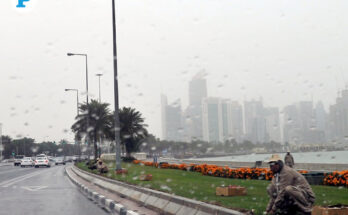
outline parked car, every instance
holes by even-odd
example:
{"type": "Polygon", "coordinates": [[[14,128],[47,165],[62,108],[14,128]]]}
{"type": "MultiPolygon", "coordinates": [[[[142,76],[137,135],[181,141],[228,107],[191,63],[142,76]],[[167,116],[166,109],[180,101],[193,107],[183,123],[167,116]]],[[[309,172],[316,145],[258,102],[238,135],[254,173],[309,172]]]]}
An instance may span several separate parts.
{"type": "Polygon", "coordinates": [[[33,161],[31,157],[24,157],[21,161],[21,162],[20,166],[23,167],[29,166],[32,167],[35,165],[34,159],[33,161]]]}
{"type": "Polygon", "coordinates": [[[66,164],[65,161],[64,157],[59,157],[55,158],[55,165],[63,164],[64,166],[66,164]]]}
{"type": "Polygon", "coordinates": [[[16,155],[15,158],[14,162],[14,166],[19,166],[20,165],[22,160],[25,156],[23,155],[16,155]]]}
{"type": "Polygon", "coordinates": [[[44,156],[46,157],[42,156],[38,156],[40,157],[36,157],[35,164],[35,168],[39,168],[40,166],[44,166],[49,168],[51,165],[49,160],[48,157],[44,156]]]}

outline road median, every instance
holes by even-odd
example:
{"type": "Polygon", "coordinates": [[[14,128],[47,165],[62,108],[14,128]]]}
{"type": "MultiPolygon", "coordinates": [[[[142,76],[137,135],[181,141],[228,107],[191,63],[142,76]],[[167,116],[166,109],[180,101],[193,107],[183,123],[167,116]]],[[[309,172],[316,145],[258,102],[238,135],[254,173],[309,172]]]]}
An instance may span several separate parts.
{"type": "Polygon", "coordinates": [[[72,170],[74,173],[85,180],[90,182],[102,188],[115,193],[145,206],[162,214],[203,215],[213,214],[220,215],[242,215],[243,213],[233,210],[210,204],[175,195],[133,185],[110,179],[94,174],[88,172],[77,168],[78,167],[73,167],[72,170]]]}

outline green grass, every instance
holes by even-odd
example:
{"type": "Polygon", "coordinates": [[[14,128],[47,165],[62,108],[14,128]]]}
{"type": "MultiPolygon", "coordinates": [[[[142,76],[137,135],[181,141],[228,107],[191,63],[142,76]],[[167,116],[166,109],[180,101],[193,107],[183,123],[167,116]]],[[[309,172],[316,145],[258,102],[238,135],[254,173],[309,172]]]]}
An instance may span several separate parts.
{"type": "MultiPolygon", "coordinates": [[[[262,180],[253,180],[231,179],[207,176],[203,176],[199,173],[193,172],[188,172],[180,170],[168,169],[159,169],[142,165],[126,164],[122,164],[124,168],[128,169],[128,174],[123,176],[114,174],[113,171],[105,175],[106,177],[149,188],[175,194],[181,196],[223,206],[229,208],[237,209],[241,211],[245,210],[254,210],[256,215],[261,215],[265,209],[269,199],[266,192],[266,188],[270,182],[262,180]],[[215,196],[215,187],[222,185],[238,185],[247,187],[248,196],[228,197],[215,196]],[[140,181],[137,177],[142,174],[152,174],[154,180],[150,181],[140,181]]],[[[312,186],[313,189],[316,195],[316,205],[328,205],[337,203],[348,204],[348,189],[346,188],[331,187],[327,186],[312,186]]],[[[82,162],[76,165],[80,168],[91,172],[82,162]]],[[[114,169],[111,163],[108,169],[114,169]]],[[[97,171],[93,171],[92,172],[97,173],[97,171]]]]}

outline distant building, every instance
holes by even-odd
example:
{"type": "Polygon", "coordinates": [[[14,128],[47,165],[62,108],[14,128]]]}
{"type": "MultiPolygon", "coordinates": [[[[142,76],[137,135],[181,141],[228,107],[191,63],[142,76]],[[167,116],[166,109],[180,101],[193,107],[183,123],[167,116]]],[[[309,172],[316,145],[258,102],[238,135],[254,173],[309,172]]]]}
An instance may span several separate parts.
{"type": "Polygon", "coordinates": [[[325,143],[325,131],[317,128],[318,121],[316,118],[317,113],[313,108],[313,103],[310,101],[301,101],[294,105],[290,105],[284,108],[284,141],[293,144],[321,144],[325,143]]]}
{"type": "Polygon", "coordinates": [[[281,141],[280,132],[280,128],[279,109],[277,108],[266,108],[264,109],[265,113],[266,127],[267,139],[266,137],[267,141],[268,142],[272,141],[280,143],[281,141]]]}
{"type": "Polygon", "coordinates": [[[218,98],[205,98],[207,99],[203,99],[202,110],[202,118],[203,136],[203,140],[206,141],[214,143],[222,142],[222,121],[221,117],[222,117],[221,111],[220,102],[218,98]]]}
{"type": "Polygon", "coordinates": [[[234,139],[238,142],[242,142],[243,134],[244,134],[243,129],[243,112],[242,107],[238,102],[234,101],[230,103],[229,116],[230,117],[229,119],[230,125],[229,123],[230,130],[230,134],[231,134],[230,138],[233,139],[234,139]]]}
{"type": "Polygon", "coordinates": [[[330,130],[329,137],[332,142],[341,143],[347,143],[348,141],[348,89],[346,89],[341,92],[341,95],[338,96],[336,100],[336,104],[330,106],[329,125],[329,132],[330,130]]]}
{"type": "Polygon", "coordinates": [[[210,97],[203,100],[202,112],[203,140],[216,143],[234,139],[240,141],[242,137],[243,133],[243,126],[242,109],[238,102],[233,102],[227,99],[215,98],[210,97]]]}
{"type": "Polygon", "coordinates": [[[198,139],[202,140],[203,138],[202,123],[202,99],[206,98],[207,96],[207,87],[206,80],[203,76],[202,74],[197,74],[189,83],[189,105],[185,112],[186,117],[186,121],[187,135],[189,139],[198,139]]]}
{"type": "Polygon", "coordinates": [[[266,127],[266,122],[264,109],[263,104],[261,100],[259,101],[251,100],[253,101],[245,101],[244,104],[244,108],[245,130],[245,139],[246,139],[253,142],[254,143],[260,143],[267,142],[268,140],[267,132],[266,127]]]}
{"type": "Polygon", "coordinates": [[[167,98],[167,97],[163,95],[161,96],[162,122],[162,137],[164,140],[175,141],[183,141],[185,138],[185,136],[182,124],[182,114],[180,100],[177,100],[174,104],[168,105],[167,98]]]}

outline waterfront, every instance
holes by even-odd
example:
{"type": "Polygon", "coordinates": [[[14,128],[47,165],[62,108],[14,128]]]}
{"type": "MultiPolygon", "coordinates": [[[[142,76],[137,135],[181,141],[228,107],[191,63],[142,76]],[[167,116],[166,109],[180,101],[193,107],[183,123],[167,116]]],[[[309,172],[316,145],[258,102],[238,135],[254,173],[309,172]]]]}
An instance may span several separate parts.
{"type": "MultiPolygon", "coordinates": [[[[340,164],[347,164],[348,166],[348,151],[324,151],[320,152],[310,152],[296,153],[292,153],[293,157],[294,157],[295,163],[317,163],[340,164]]],[[[265,161],[272,155],[270,154],[251,154],[247,155],[241,155],[221,157],[201,158],[195,158],[192,160],[211,161],[227,161],[246,162],[265,161]]],[[[279,153],[280,157],[284,158],[285,154],[286,153],[279,153]]]]}

